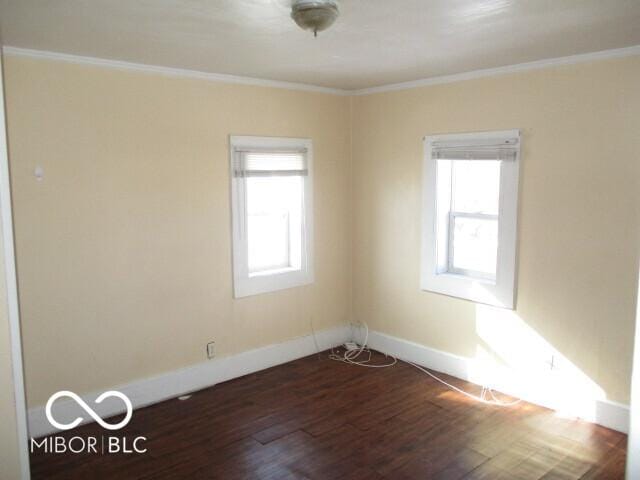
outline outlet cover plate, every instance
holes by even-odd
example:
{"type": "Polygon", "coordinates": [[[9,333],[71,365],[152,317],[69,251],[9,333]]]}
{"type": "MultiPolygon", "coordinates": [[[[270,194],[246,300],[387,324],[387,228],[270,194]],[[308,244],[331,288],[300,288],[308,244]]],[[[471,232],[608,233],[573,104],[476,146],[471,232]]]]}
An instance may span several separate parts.
{"type": "Polygon", "coordinates": [[[206,345],[206,350],[208,359],[211,359],[215,357],[215,342],[211,342],[206,345]]]}

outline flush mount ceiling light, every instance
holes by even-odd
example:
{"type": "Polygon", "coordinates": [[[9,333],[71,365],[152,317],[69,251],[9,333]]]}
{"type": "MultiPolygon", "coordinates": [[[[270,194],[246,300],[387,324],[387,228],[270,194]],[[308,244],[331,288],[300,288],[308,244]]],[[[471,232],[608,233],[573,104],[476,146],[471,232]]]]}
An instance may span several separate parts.
{"type": "Polygon", "coordinates": [[[306,30],[310,30],[314,32],[314,36],[317,36],[317,32],[322,31],[330,27],[338,17],[339,13],[338,3],[334,0],[294,0],[292,7],[291,16],[300,27],[306,30]]]}

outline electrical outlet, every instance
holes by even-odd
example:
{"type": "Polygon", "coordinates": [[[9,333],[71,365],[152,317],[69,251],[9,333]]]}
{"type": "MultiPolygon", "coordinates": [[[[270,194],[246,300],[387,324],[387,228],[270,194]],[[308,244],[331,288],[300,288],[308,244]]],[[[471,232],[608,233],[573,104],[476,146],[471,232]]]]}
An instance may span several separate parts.
{"type": "Polygon", "coordinates": [[[550,354],[547,361],[545,362],[548,369],[552,371],[556,370],[559,368],[560,364],[559,358],[554,354],[550,354]]]}
{"type": "Polygon", "coordinates": [[[206,345],[207,358],[211,359],[215,357],[215,342],[211,342],[206,345]]]}

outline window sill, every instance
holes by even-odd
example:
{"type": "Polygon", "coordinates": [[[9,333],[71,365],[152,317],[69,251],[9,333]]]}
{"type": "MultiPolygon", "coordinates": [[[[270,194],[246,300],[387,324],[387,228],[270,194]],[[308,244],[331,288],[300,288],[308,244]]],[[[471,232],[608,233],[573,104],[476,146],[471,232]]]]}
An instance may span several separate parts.
{"type": "Polygon", "coordinates": [[[300,271],[300,268],[292,267],[288,267],[282,268],[261,271],[249,274],[249,278],[264,277],[275,275],[300,271]]]}
{"type": "Polygon", "coordinates": [[[436,274],[428,275],[422,278],[421,286],[421,290],[445,295],[475,302],[509,309],[513,309],[515,301],[513,291],[510,285],[507,283],[492,282],[485,279],[480,279],[449,273],[436,274]]]}
{"type": "Polygon", "coordinates": [[[239,298],[278,291],[302,286],[310,284],[314,282],[314,276],[311,271],[296,269],[284,269],[277,271],[270,271],[263,274],[240,278],[236,278],[234,282],[234,298],[239,298]]]}
{"type": "Polygon", "coordinates": [[[443,272],[441,273],[437,273],[435,277],[447,277],[449,278],[463,280],[471,282],[475,282],[491,286],[495,286],[496,282],[495,280],[467,275],[460,274],[449,272],[443,272]]]}

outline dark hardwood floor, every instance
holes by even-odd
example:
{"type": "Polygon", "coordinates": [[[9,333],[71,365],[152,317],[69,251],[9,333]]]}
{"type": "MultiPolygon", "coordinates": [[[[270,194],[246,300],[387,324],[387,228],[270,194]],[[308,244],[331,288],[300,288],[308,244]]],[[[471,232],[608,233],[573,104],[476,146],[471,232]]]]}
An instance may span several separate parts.
{"type": "MultiPolygon", "coordinates": [[[[507,408],[483,405],[452,391],[405,363],[383,369],[367,369],[330,361],[325,353],[305,358],[202,390],[186,401],[171,400],[135,411],[127,428],[113,434],[93,423],[65,433],[64,437],[117,434],[131,439],[140,435],[147,437],[145,454],[33,454],[32,460],[33,479],[387,479],[624,479],[626,435],[584,422],[559,418],[551,411],[526,403],[507,408]]],[[[443,375],[449,382],[476,392],[480,387],[443,375]]]]}

